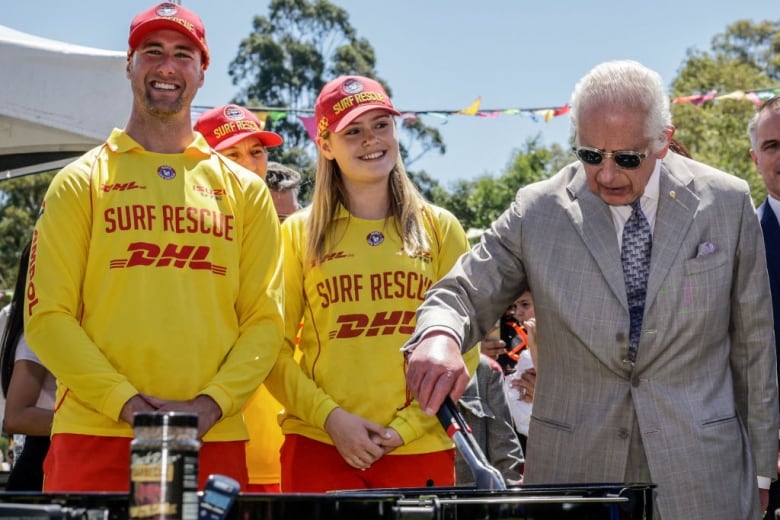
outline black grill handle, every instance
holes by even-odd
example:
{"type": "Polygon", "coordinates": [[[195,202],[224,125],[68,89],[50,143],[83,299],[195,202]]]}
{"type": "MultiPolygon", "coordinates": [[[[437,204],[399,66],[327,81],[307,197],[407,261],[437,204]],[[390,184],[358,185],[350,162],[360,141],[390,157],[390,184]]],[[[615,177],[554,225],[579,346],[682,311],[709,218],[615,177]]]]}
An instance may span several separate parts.
{"type": "Polygon", "coordinates": [[[475,480],[477,489],[484,490],[506,490],[507,486],[500,472],[490,464],[472,434],[471,430],[451,397],[448,395],[437,413],[437,417],[450,438],[451,438],[471,469],[475,480]]]}

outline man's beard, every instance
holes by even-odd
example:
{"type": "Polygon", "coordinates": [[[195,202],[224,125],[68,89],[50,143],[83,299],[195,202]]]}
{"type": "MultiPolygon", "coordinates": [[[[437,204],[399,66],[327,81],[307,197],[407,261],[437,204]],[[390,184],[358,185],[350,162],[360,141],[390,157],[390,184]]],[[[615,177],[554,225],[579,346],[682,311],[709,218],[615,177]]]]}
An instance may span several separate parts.
{"type": "Polygon", "coordinates": [[[150,114],[163,119],[174,116],[182,112],[184,105],[181,95],[174,101],[170,102],[170,101],[163,102],[153,99],[148,93],[145,98],[146,109],[150,114]]]}

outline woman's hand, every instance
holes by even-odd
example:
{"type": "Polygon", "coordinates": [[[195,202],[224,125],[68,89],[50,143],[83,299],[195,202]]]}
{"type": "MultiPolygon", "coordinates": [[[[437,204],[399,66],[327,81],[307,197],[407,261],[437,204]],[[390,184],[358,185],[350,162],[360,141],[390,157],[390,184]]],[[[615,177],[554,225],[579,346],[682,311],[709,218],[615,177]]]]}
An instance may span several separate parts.
{"type": "Polygon", "coordinates": [[[384,438],[380,436],[373,434],[370,436],[372,441],[378,445],[383,447],[385,454],[389,453],[398,447],[404,444],[403,440],[395,429],[391,428],[386,428],[386,432],[388,433],[388,437],[384,438]]]}
{"type": "Polygon", "coordinates": [[[521,373],[519,377],[515,376],[509,382],[511,387],[519,392],[520,400],[528,403],[532,403],[535,390],[536,369],[532,367],[527,369],[521,373]]]}
{"type": "Polygon", "coordinates": [[[527,335],[526,339],[528,344],[528,348],[531,355],[532,362],[535,367],[537,366],[537,353],[536,330],[536,322],[535,318],[531,318],[525,321],[524,321],[523,325],[526,331],[527,335]]]}
{"type": "Polygon", "coordinates": [[[328,416],[325,423],[325,429],[333,441],[336,448],[347,464],[357,469],[365,470],[385,454],[385,447],[376,441],[391,442],[392,438],[391,430],[373,422],[351,413],[341,408],[335,408],[328,416]]]}

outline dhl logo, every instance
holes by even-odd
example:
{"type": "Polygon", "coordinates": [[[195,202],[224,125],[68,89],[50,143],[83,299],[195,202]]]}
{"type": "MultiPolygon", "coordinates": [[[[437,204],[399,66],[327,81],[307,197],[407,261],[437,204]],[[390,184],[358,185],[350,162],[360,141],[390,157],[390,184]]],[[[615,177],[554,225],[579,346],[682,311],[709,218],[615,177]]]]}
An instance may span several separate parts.
{"type": "Polygon", "coordinates": [[[156,244],[141,242],[135,242],[128,245],[129,258],[114,259],[110,261],[110,269],[127,268],[139,266],[170,267],[170,266],[181,269],[206,270],[218,275],[225,275],[227,270],[225,266],[218,266],[207,260],[210,253],[210,246],[197,246],[169,244],[163,247],[156,244]]]}
{"type": "Polygon", "coordinates": [[[414,331],[415,311],[393,311],[389,312],[379,312],[371,316],[364,314],[347,314],[337,317],[337,323],[341,324],[339,328],[329,333],[329,339],[345,339],[363,336],[372,337],[383,335],[406,334],[411,335],[414,331]]]}
{"type": "Polygon", "coordinates": [[[104,192],[121,191],[126,191],[138,189],[146,189],[146,187],[138,185],[135,181],[132,181],[128,183],[102,184],[100,189],[104,192]]]}
{"type": "Polygon", "coordinates": [[[339,251],[325,255],[322,261],[322,263],[332,260],[339,259],[348,258],[353,256],[355,255],[351,254],[347,255],[344,251],[339,251]]]}

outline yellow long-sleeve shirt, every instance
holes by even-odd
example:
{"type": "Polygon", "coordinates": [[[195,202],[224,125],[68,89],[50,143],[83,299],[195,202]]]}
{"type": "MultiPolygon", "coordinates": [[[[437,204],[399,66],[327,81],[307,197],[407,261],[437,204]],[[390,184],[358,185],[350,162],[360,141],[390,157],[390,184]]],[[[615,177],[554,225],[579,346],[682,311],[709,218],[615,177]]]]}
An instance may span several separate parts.
{"type": "MultiPolygon", "coordinates": [[[[336,221],[338,242],[321,264],[315,267],[303,266],[304,225],[309,212],[305,210],[290,217],[282,226],[285,286],[285,345],[265,384],[286,408],[281,427],[286,434],[297,433],[321,442],[333,444],[324,427],[328,414],[337,407],[396,430],[405,443],[392,454],[426,453],[452,448],[452,443],[436,418],[423,414],[415,400],[410,403],[405,381],[404,361],[399,349],[414,331],[415,312],[430,285],[448,272],[458,257],[469,248],[463,228],[450,212],[428,204],[425,209],[427,230],[432,247],[431,255],[410,256],[402,252],[402,243],[391,220],[366,220],[350,216],[343,207],[336,221]],[[302,318],[300,363],[293,358],[298,325],[302,318]]],[[[469,363],[474,369],[478,360],[478,350],[469,363]]]]}
{"type": "Polygon", "coordinates": [[[163,399],[188,400],[202,393],[211,397],[220,406],[224,416],[203,438],[207,441],[247,439],[240,409],[274,364],[283,338],[283,301],[279,227],[270,195],[262,179],[213,153],[200,135],[182,154],[160,154],[147,151],[121,130],[114,130],[108,140],[59,172],[49,188],[34,232],[27,284],[25,331],[31,348],[58,380],[58,399],[52,432],[132,437],[132,426],[117,419],[125,402],[139,392],[163,399]]]}

